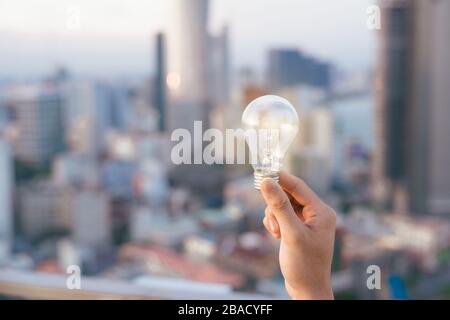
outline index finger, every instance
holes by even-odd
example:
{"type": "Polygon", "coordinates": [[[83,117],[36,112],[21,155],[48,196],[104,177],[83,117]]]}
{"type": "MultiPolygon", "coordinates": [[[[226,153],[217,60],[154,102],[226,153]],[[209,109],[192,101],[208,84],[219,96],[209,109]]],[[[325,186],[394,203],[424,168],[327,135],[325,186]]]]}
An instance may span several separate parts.
{"type": "Polygon", "coordinates": [[[300,204],[304,206],[320,201],[319,197],[315,193],[303,180],[299,178],[289,174],[283,171],[279,171],[279,182],[283,189],[290,194],[291,194],[294,199],[300,204]]]}

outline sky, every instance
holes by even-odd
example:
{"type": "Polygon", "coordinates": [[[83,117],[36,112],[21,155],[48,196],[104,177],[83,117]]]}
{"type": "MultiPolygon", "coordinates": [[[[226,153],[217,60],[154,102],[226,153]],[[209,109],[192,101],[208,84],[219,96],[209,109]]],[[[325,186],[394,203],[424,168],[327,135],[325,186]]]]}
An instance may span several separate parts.
{"type": "MultiPolygon", "coordinates": [[[[170,24],[170,0],[0,0],[0,77],[40,76],[46,74],[58,65],[65,65],[75,73],[91,75],[116,75],[147,74],[152,71],[153,36],[158,30],[167,31],[170,24]]],[[[243,67],[251,67],[259,70],[265,67],[267,49],[279,47],[297,48],[312,55],[334,63],[342,69],[352,71],[363,71],[372,68],[375,56],[375,32],[366,28],[366,8],[377,0],[210,0],[210,31],[215,32],[225,24],[229,25],[232,66],[236,70],[243,67]]]]}

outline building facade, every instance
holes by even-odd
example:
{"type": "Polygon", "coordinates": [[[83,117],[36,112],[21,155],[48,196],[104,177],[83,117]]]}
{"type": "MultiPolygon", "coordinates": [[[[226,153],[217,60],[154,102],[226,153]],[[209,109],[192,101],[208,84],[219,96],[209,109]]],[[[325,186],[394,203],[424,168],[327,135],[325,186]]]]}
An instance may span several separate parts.
{"type": "Polygon", "coordinates": [[[374,159],[374,195],[383,208],[397,212],[420,214],[440,214],[450,213],[450,177],[447,167],[450,160],[450,148],[446,147],[446,140],[450,135],[450,128],[447,123],[450,118],[450,77],[447,66],[450,62],[450,45],[448,38],[450,31],[450,3],[446,1],[382,1],[382,29],[380,33],[379,63],[377,79],[376,136],[376,147],[374,159]]]}
{"type": "Polygon", "coordinates": [[[28,163],[40,165],[47,162],[64,149],[64,102],[63,98],[56,88],[25,87],[18,87],[11,90],[11,99],[9,102],[12,108],[19,132],[15,147],[15,154],[18,159],[28,163]]]}
{"type": "Polygon", "coordinates": [[[12,189],[13,185],[12,172],[12,161],[11,152],[9,144],[5,141],[0,134],[0,265],[7,260],[10,252],[13,235],[12,197],[12,189]]]}

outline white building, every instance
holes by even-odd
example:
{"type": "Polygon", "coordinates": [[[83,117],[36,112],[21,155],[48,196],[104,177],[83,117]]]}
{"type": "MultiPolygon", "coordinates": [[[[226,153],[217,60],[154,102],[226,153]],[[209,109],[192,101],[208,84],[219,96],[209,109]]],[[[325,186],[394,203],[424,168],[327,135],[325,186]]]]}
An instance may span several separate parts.
{"type": "Polygon", "coordinates": [[[172,0],[172,12],[173,16],[172,25],[169,33],[168,54],[168,83],[171,90],[171,96],[177,99],[181,99],[202,102],[207,95],[207,56],[208,35],[207,31],[208,13],[208,0],[194,0],[190,1],[178,0],[172,0]]]}
{"type": "Polygon", "coordinates": [[[323,108],[315,108],[300,115],[300,128],[299,137],[301,145],[310,147],[312,146],[325,156],[331,158],[333,150],[334,130],[334,124],[333,117],[329,109],[323,108]]]}
{"type": "Polygon", "coordinates": [[[334,125],[333,118],[331,112],[324,108],[312,108],[300,114],[300,125],[299,134],[290,149],[290,153],[286,162],[287,167],[293,174],[297,175],[306,181],[317,192],[323,194],[327,192],[331,182],[333,171],[334,125]]]}
{"type": "Polygon", "coordinates": [[[207,31],[208,11],[208,0],[194,0],[190,1],[180,0],[172,0],[172,25],[168,34],[168,68],[167,83],[169,90],[169,128],[190,128],[193,124],[193,120],[201,120],[207,116],[208,83],[208,35],[207,31]]]}
{"type": "Polygon", "coordinates": [[[219,34],[210,36],[209,39],[209,59],[210,65],[208,85],[209,85],[209,92],[210,98],[214,106],[228,107],[230,96],[230,60],[228,40],[228,29],[225,25],[222,29],[219,34]]]}
{"type": "MultiPolygon", "coordinates": [[[[210,48],[209,43],[210,37],[207,30],[209,0],[172,0],[172,7],[171,11],[173,22],[168,34],[168,64],[167,85],[169,90],[168,111],[168,130],[183,128],[193,132],[195,120],[202,121],[202,125],[205,131],[209,126],[209,117],[212,107],[210,88],[210,48]]],[[[219,199],[222,194],[224,179],[223,168],[218,166],[204,165],[181,165],[177,166],[173,165],[170,171],[170,178],[175,185],[185,187],[204,198],[219,199]]],[[[203,141],[196,136],[193,140],[192,147],[192,155],[202,153],[203,141]]]]}

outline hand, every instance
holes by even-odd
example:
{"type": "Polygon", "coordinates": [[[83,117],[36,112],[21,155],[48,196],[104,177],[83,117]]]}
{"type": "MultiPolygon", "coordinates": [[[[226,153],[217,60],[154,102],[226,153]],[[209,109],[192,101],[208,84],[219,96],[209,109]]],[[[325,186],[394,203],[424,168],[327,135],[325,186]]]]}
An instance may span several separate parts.
{"type": "Polygon", "coordinates": [[[279,172],[280,184],[269,178],[263,179],[261,191],[267,206],[263,223],[265,227],[272,236],[281,240],[279,256],[280,266],[288,294],[294,299],[334,299],[331,284],[331,266],[334,242],[336,219],[336,215],[333,209],[324,204],[321,200],[307,185],[304,181],[285,172],[279,172]]]}

